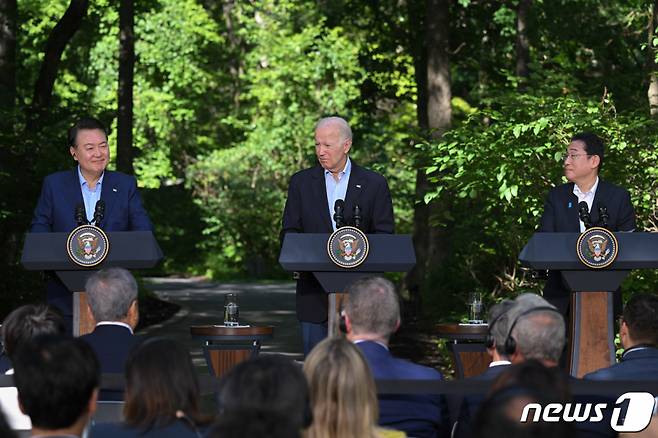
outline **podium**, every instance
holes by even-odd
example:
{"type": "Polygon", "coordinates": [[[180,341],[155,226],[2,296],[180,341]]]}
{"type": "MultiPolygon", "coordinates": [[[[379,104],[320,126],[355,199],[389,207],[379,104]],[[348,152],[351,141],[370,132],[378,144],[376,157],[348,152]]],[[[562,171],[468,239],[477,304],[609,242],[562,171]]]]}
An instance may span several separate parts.
{"type": "Polygon", "coordinates": [[[351,269],[339,267],[331,261],[327,252],[327,244],[330,234],[302,233],[287,233],[284,238],[279,260],[280,265],[287,271],[312,272],[322,287],[329,295],[328,327],[330,336],[335,335],[337,331],[337,317],[338,310],[337,293],[343,293],[352,282],[364,277],[387,272],[407,272],[417,263],[411,235],[379,234],[371,234],[367,235],[370,247],[368,256],[364,262],[357,267],[351,269]]]}
{"type": "Polygon", "coordinates": [[[614,232],[619,245],[618,255],[614,263],[603,269],[591,269],[582,264],[578,257],[575,249],[580,233],[535,233],[520,253],[519,258],[522,265],[537,270],[559,270],[566,285],[572,291],[569,327],[570,331],[570,374],[579,378],[592,371],[609,366],[614,363],[615,355],[614,341],[613,300],[612,294],[617,290],[625,277],[634,269],[658,269],[658,233],[648,233],[640,232],[632,233],[614,232]]]}
{"type": "Polygon", "coordinates": [[[68,289],[73,292],[73,335],[78,336],[93,331],[94,326],[86,311],[86,294],[84,290],[87,278],[102,268],[113,267],[120,267],[128,269],[139,269],[152,268],[163,258],[163,254],[151,231],[131,231],[127,232],[113,232],[107,233],[110,244],[109,252],[106,259],[99,265],[92,268],[81,267],[71,261],[67,253],[67,240],[70,233],[28,233],[25,238],[22,255],[21,262],[26,270],[37,270],[54,271],[57,276],[68,289]]]}

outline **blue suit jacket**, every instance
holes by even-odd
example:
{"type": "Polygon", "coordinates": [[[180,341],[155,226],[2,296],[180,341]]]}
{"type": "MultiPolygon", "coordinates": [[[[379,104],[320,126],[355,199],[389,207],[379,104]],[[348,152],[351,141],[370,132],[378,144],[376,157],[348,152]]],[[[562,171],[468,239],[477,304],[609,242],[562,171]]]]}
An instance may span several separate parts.
{"type": "Polygon", "coordinates": [[[145,432],[139,429],[135,428],[119,423],[102,423],[91,426],[89,437],[91,438],[151,438],[198,438],[205,435],[206,427],[199,427],[198,432],[192,429],[188,423],[183,420],[179,419],[167,426],[151,429],[145,432]]]}
{"type": "MultiPolygon", "coordinates": [[[[102,373],[116,373],[123,374],[127,357],[132,348],[139,343],[140,338],[133,335],[127,328],[117,325],[100,325],[95,328],[93,332],[79,337],[89,344],[96,354],[99,360],[102,373]]],[[[123,400],[123,391],[117,390],[101,390],[99,398],[102,400],[123,400]]]]}
{"type": "Polygon", "coordinates": [[[583,379],[596,380],[658,380],[658,348],[650,347],[644,348],[632,348],[626,351],[622,357],[622,361],[609,367],[585,375],[583,379]]]}
{"type": "MultiPolygon", "coordinates": [[[[31,232],[69,232],[78,226],[75,217],[75,210],[77,205],[84,205],[77,169],[59,172],[47,176],[44,180],[40,197],[36,206],[31,226],[31,232]]],[[[108,232],[117,231],[148,231],[153,229],[152,225],[141,201],[134,177],[121,173],[106,170],[103,178],[101,198],[105,203],[105,216],[98,226],[108,232]]]]}
{"type": "MultiPolygon", "coordinates": [[[[379,395],[380,425],[405,432],[409,436],[422,438],[442,436],[447,418],[445,402],[441,396],[434,394],[418,394],[390,395],[379,395]]],[[[411,362],[393,357],[389,350],[376,342],[367,341],[356,343],[365,356],[375,379],[400,379],[441,380],[442,376],[439,372],[431,368],[415,364],[411,362]]]]}
{"type": "MultiPolygon", "coordinates": [[[[320,165],[300,171],[291,177],[282,222],[282,228],[280,236],[282,243],[285,234],[289,232],[302,233],[333,233],[332,218],[329,214],[324,169],[320,165]]],[[[346,223],[351,223],[355,204],[360,206],[362,214],[362,229],[366,234],[377,233],[394,233],[394,220],[391,195],[385,178],[381,175],[357,165],[353,161],[345,199],[344,215],[346,223]]],[[[296,305],[298,320],[319,323],[327,320],[327,294],[312,274],[305,273],[297,282],[296,305]]]]}

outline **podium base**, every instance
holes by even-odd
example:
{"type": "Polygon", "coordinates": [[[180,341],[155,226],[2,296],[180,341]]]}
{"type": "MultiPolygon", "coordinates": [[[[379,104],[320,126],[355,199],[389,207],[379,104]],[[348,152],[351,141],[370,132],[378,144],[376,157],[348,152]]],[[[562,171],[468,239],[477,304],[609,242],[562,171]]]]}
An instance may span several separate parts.
{"type": "Polygon", "coordinates": [[[73,293],[73,336],[78,337],[92,332],[95,327],[95,322],[91,314],[88,303],[86,292],[81,291],[73,293]]]}
{"type": "Polygon", "coordinates": [[[613,309],[613,292],[572,292],[571,297],[570,328],[570,360],[569,367],[571,375],[580,378],[586,374],[611,365],[615,360],[613,309]]]}

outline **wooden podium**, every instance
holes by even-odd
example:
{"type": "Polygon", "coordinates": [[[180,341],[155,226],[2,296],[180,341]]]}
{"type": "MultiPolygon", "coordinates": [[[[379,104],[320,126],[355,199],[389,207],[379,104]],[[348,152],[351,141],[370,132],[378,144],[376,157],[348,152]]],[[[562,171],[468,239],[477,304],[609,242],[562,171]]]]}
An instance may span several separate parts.
{"type": "Polygon", "coordinates": [[[611,365],[615,358],[614,337],[613,294],[632,269],[658,269],[658,233],[630,233],[619,232],[614,233],[619,245],[619,252],[616,260],[609,267],[601,269],[590,269],[579,261],[576,251],[576,246],[580,233],[535,233],[520,253],[519,258],[522,265],[538,270],[559,270],[565,283],[572,292],[569,327],[570,331],[570,374],[576,377],[581,377],[588,373],[611,365]]]}
{"type": "Polygon", "coordinates": [[[152,268],[163,258],[163,254],[151,231],[132,231],[130,232],[115,232],[107,233],[110,247],[107,257],[101,264],[92,268],[81,267],[72,262],[68,256],[66,247],[69,233],[28,233],[25,238],[21,261],[22,265],[28,270],[54,271],[56,275],[69,290],[73,292],[73,333],[75,337],[94,331],[94,322],[90,317],[88,310],[86,294],[84,290],[86,281],[89,276],[101,269],[109,267],[122,267],[128,269],[141,269],[152,268]]]}
{"type": "Polygon", "coordinates": [[[312,272],[322,287],[329,295],[328,326],[329,336],[336,336],[338,326],[340,297],[351,283],[361,278],[386,272],[407,272],[417,263],[411,235],[373,234],[366,235],[370,246],[368,258],[359,266],[351,269],[339,267],[331,261],[327,252],[327,244],[330,234],[302,233],[286,233],[279,258],[279,262],[286,271],[312,272]]]}

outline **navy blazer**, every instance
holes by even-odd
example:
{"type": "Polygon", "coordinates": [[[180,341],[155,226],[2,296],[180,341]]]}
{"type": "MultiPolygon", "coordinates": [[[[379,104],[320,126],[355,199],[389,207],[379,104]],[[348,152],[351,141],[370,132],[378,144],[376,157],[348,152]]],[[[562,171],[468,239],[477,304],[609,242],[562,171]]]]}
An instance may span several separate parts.
{"type": "Polygon", "coordinates": [[[205,435],[207,427],[200,427],[196,430],[191,427],[189,423],[180,418],[169,425],[144,431],[138,428],[131,427],[122,423],[101,423],[93,425],[90,430],[89,437],[92,438],[199,438],[205,435]]]}
{"type": "MultiPolygon", "coordinates": [[[[445,401],[442,396],[435,394],[383,394],[378,396],[380,416],[379,422],[381,426],[403,431],[409,436],[423,438],[443,436],[447,417],[445,401]]],[[[442,380],[441,374],[434,369],[393,357],[389,350],[376,342],[364,341],[356,344],[362,351],[376,380],[395,379],[442,380]]]]}
{"type": "MultiPolygon", "coordinates": [[[[72,170],[59,172],[48,175],[44,180],[39,200],[35,209],[31,225],[30,232],[69,232],[76,228],[75,210],[78,205],[84,205],[77,168],[72,170]]],[[[153,227],[147,213],[143,207],[134,177],[121,173],[106,170],[103,177],[101,198],[105,203],[105,216],[98,226],[108,232],[117,231],[152,231],[153,227]]]]}
{"type": "MultiPolygon", "coordinates": [[[[324,233],[329,234],[333,232],[332,219],[329,213],[324,170],[319,164],[311,168],[300,171],[292,176],[289,183],[288,196],[283,214],[280,238],[282,243],[285,234],[289,232],[302,233],[324,233]]],[[[359,166],[352,161],[350,177],[345,198],[344,216],[346,223],[352,223],[354,206],[358,205],[361,209],[362,221],[361,229],[367,234],[378,233],[394,233],[394,220],[391,196],[386,180],[382,175],[359,166]]],[[[312,274],[303,275],[297,282],[296,305],[298,320],[319,323],[326,321],[328,306],[326,293],[312,274]]]]}
{"type": "Polygon", "coordinates": [[[653,381],[658,380],[658,348],[652,347],[634,347],[629,349],[623,354],[621,362],[610,366],[587,374],[583,379],[596,380],[649,380],[653,381]]]}
{"type": "MultiPolygon", "coordinates": [[[[549,193],[544,206],[544,210],[538,232],[580,232],[577,195],[573,194],[574,183],[570,182],[553,188],[549,193]]],[[[606,206],[609,217],[607,227],[612,231],[633,231],[636,226],[635,213],[631,201],[629,192],[623,188],[604,181],[599,178],[599,182],[592,205],[591,218],[594,225],[598,224],[600,220],[598,211],[599,207],[606,206]]]]}

